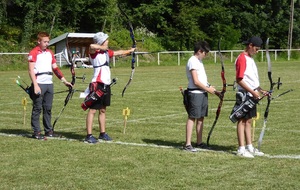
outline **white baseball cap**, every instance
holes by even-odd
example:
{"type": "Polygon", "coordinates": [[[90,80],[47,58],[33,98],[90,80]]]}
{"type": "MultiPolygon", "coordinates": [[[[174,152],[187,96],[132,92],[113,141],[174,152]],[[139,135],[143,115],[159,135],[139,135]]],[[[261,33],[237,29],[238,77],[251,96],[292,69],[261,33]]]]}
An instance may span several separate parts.
{"type": "Polygon", "coordinates": [[[104,43],[107,39],[109,36],[106,34],[102,32],[99,32],[95,34],[93,38],[95,44],[96,43],[100,45],[104,43]]]}

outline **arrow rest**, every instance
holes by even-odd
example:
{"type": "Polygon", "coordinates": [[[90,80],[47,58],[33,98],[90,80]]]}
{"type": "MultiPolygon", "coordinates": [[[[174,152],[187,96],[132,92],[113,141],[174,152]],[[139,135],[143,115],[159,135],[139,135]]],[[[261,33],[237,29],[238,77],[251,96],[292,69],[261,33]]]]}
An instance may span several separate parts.
{"type": "Polygon", "coordinates": [[[234,92],[236,90],[237,86],[237,84],[235,80],[232,84],[226,84],[226,86],[232,86],[234,88],[232,88],[234,92]]]}

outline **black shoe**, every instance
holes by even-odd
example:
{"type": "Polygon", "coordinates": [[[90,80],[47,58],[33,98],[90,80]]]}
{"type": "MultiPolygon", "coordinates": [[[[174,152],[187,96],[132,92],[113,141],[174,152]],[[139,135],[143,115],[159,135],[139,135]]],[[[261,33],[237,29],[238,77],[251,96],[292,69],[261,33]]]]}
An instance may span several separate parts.
{"type": "Polygon", "coordinates": [[[34,133],[32,136],[32,138],[34,138],[38,140],[46,140],[46,139],[40,132],[38,133],[34,133]]]}
{"type": "Polygon", "coordinates": [[[48,131],[50,132],[46,132],[45,135],[45,136],[50,137],[60,137],[58,138],[62,137],[62,135],[55,133],[52,131],[48,131]]]}
{"type": "Polygon", "coordinates": [[[196,148],[205,149],[209,149],[211,148],[204,143],[199,143],[201,144],[196,144],[195,148],[196,146],[196,148]]]}

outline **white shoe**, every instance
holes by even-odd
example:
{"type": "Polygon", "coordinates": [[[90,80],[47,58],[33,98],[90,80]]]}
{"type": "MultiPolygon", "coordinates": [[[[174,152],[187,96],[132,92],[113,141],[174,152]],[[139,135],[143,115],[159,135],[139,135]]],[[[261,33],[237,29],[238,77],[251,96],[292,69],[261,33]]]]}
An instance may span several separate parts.
{"type": "Polygon", "coordinates": [[[264,153],[255,148],[251,149],[253,150],[247,149],[247,151],[249,151],[252,155],[257,156],[264,156],[264,153]]]}
{"type": "Polygon", "coordinates": [[[237,153],[238,156],[249,158],[254,158],[254,156],[247,150],[242,151],[238,150],[237,153]]]}

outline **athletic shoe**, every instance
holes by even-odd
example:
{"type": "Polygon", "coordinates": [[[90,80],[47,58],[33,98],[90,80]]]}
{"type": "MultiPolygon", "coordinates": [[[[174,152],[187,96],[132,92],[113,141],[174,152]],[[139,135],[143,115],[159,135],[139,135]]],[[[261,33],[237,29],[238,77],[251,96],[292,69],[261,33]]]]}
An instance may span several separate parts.
{"type": "Polygon", "coordinates": [[[32,138],[34,138],[38,140],[46,140],[46,139],[40,132],[38,133],[34,133],[32,136],[32,138]]]}
{"type": "Polygon", "coordinates": [[[191,146],[193,145],[186,145],[188,146],[184,146],[183,149],[183,150],[191,152],[197,152],[197,150],[196,149],[191,146]]]}
{"type": "Polygon", "coordinates": [[[110,137],[109,136],[107,133],[103,133],[105,134],[100,134],[99,136],[99,140],[110,141],[112,141],[112,138],[110,137]]]}
{"type": "Polygon", "coordinates": [[[87,136],[84,141],[85,143],[96,144],[98,142],[96,138],[91,135],[89,136],[87,136]]]}
{"type": "Polygon", "coordinates": [[[196,144],[195,148],[196,146],[196,148],[205,149],[210,149],[210,147],[209,147],[204,143],[199,143],[201,144],[196,144]]]}
{"type": "Polygon", "coordinates": [[[54,131],[50,131],[48,132],[47,133],[46,131],[45,136],[50,137],[61,137],[62,135],[52,132],[54,131]]]}
{"type": "Polygon", "coordinates": [[[254,156],[247,150],[242,151],[238,150],[237,153],[238,156],[249,158],[254,158],[254,156]]]}
{"type": "Polygon", "coordinates": [[[252,151],[250,149],[246,149],[254,156],[264,156],[264,153],[255,148],[253,148],[252,151]]]}

